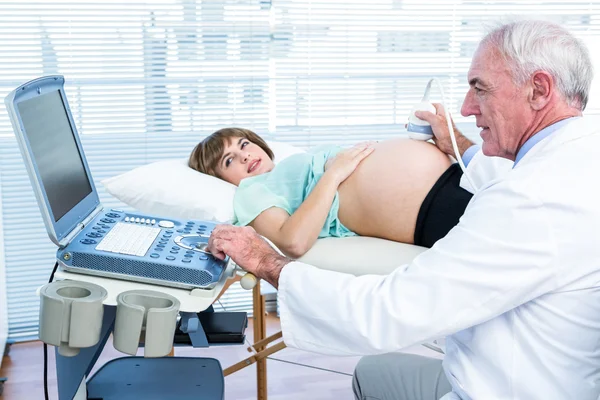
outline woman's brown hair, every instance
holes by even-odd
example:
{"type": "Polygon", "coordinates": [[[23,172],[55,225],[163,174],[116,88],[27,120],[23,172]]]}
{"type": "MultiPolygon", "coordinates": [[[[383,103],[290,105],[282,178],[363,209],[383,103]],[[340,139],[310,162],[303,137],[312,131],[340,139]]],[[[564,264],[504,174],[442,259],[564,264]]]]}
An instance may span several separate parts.
{"type": "Polygon", "coordinates": [[[262,148],[273,161],[274,155],[272,151],[261,137],[255,133],[249,130],[241,128],[224,128],[215,132],[203,140],[195,147],[190,156],[188,163],[189,167],[200,172],[214,176],[219,177],[217,168],[225,149],[225,142],[229,143],[233,137],[242,137],[247,139],[251,142],[262,148]]]}

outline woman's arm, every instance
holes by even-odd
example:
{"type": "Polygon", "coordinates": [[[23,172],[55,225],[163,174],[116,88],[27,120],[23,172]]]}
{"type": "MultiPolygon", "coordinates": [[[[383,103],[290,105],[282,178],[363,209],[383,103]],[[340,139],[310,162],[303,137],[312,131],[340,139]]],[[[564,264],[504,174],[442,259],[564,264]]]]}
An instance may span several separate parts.
{"type": "Polygon", "coordinates": [[[334,177],[326,172],[315,186],[313,190],[295,212],[291,215],[281,208],[273,207],[264,211],[249,224],[260,234],[268,238],[283,252],[290,257],[298,258],[308,251],[317,239],[329,212],[339,184],[334,177]]]}
{"type": "Polygon", "coordinates": [[[359,163],[373,151],[370,143],[364,143],[355,146],[338,154],[327,167],[325,172],[315,187],[296,211],[291,215],[281,208],[273,207],[264,211],[255,218],[250,224],[257,232],[271,240],[282,252],[293,258],[298,258],[307,252],[312,246],[318,237],[326,220],[338,188],[341,183],[355,170],[359,163]]]}

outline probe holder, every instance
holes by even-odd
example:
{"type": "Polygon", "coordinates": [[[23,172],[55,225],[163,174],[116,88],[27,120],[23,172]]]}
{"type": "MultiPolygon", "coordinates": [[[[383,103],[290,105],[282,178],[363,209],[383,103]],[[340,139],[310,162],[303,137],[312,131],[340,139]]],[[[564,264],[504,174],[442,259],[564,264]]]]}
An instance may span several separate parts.
{"type": "Polygon", "coordinates": [[[117,305],[115,325],[113,336],[113,344],[116,349],[126,354],[135,355],[141,341],[144,341],[144,357],[162,357],[167,355],[171,352],[180,304],[178,299],[168,294],[149,290],[132,290],[121,293],[117,296],[117,305]]]}
{"type": "Polygon", "coordinates": [[[44,342],[58,347],[59,354],[66,356],[74,356],[79,353],[79,349],[94,346],[99,342],[104,312],[103,303],[107,296],[107,291],[100,286],[92,283],[68,280],[70,281],[58,281],[47,284],[41,288],[40,321],[39,338],[44,342]]]}

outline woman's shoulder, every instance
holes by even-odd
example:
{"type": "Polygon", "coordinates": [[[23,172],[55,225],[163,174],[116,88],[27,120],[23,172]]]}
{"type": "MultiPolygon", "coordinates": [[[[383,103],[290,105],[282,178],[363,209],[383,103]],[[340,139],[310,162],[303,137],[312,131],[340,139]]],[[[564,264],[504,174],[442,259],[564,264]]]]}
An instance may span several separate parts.
{"type": "Polygon", "coordinates": [[[241,189],[259,184],[269,187],[283,185],[287,183],[296,183],[298,179],[302,179],[308,172],[311,166],[313,156],[308,153],[297,153],[285,158],[276,164],[274,168],[269,172],[259,175],[246,178],[241,181],[237,190],[241,189]]]}
{"type": "Polygon", "coordinates": [[[279,179],[287,177],[294,177],[300,175],[305,174],[308,167],[310,167],[312,161],[313,155],[307,152],[299,153],[291,155],[280,161],[276,164],[273,170],[269,173],[273,179],[279,179]]]}

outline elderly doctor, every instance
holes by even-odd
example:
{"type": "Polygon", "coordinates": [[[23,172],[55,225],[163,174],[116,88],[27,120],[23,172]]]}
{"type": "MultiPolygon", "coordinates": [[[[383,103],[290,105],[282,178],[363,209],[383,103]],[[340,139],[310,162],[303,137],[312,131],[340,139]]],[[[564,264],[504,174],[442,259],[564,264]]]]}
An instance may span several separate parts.
{"type": "MultiPolygon", "coordinates": [[[[355,372],[354,389],[357,399],[598,399],[600,395],[600,181],[600,122],[581,116],[587,101],[593,73],[587,49],[562,27],[547,22],[525,21],[500,26],[483,39],[474,55],[468,75],[470,87],[461,110],[463,116],[474,115],[483,139],[483,149],[472,158],[467,169],[479,186],[459,224],[434,246],[387,276],[355,276],[323,270],[280,256],[249,227],[218,226],[212,234],[208,248],[218,257],[230,256],[240,266],[278,287],[283,335],[287,345],[316,352],[343,355],[373,355],[362,359],[355,372]],[[446,335],[446,355],[443,361],[392,352],[446,335]],[[492,158],[497,156],[510,160],[510,169],[501,175],[492,158]]],[[[437,115],[425,113],[419,116],[431,122],[440,148],[449,150],[440,106],[437,115]]],[[[468,140],[460,138],[463,150],[468,147],[468,140]]]]}

